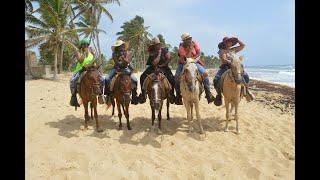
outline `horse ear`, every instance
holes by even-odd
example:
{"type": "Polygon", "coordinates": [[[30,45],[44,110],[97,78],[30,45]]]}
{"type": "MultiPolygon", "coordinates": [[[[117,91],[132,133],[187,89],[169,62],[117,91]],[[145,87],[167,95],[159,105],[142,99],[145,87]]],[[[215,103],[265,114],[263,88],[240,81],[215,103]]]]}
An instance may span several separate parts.
{"type": "Polygon", "coordinates": [[[240,56],[239,59],[241,62],[245,59],[244,58],[243,56],[240,56]]]}

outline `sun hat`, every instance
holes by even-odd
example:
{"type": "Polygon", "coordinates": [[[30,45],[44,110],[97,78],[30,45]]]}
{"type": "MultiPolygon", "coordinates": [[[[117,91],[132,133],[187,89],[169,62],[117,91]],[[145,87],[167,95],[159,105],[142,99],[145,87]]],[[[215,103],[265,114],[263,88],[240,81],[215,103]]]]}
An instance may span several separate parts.
{"type": "Polygon", "coordinates": [[[186,32],[181,35],[181,40],[183,41],[187,39],[192,38],[189,33],[186,32]]]}
{"type": "Polygon", "coordinates": [[[128,47],[128,44],[121,40],[117,40],[111,47],[111,48],[113,52],[117,46],[118,47],[124,44],[125,44],[125,48],[127,51],[128,47]]]}
{"type": "Polygon", "coordinates": [[[219,49],[224,49],[226,47],[226,43],[229,42],[233,43],[232,44],[232,46],[236,45],[238,41],[238,39],[234,37],[228,38],[230,37],[224,37],[222,41],[222,42],[219,43],[218,46],[219,49]]]}
{"type": "Polygon", "coordinates": [[[161,43],[158,37],[154,37],[151,41],[151,44],[150,42],[149,47],[155,45],[160,44],[161,43]]]}

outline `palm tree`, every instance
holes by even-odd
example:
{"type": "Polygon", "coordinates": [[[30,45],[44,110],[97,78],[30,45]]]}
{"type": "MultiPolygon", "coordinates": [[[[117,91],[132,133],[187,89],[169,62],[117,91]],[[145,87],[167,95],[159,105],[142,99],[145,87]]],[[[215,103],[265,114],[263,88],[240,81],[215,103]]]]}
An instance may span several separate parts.
{"type": "Polygon", "coordinates": [[[73,13],[74,11],[79,10],[77,14],[75,13],[77,15],[74,15],[73,19],[75,19],[80,16],[80,15],[85,14],[83,19],[85,19],[87,23],[82,24],[82,25],[86,24],[92,27],[91,32],[86,32],[86,36],[90,35],[91,39],[95,40],[97,44],[93,44],[98,46],[96,48],[98,51],[98,57],[99,61],[103,61],[101,59],[101,51],[99,37],[99,32],[101,32],[102,31],[98,29],[98,25],[100,22],[102,14],[105,14],[113,23],[113,18],[111,14],[109,12],[103,5],[114,3],[117,3],[120,7],[120,1],[118,0],[73,0],[76,5],[73,9],[73,13]]]}
{"type": "Polygon", "coordinates": [[[121,39],[129,43],[130,48],[133,52],[134,62],[139,70],[144,69],[146,60],[145,55],[146,50],[152,36],[148,31],[147,31],[149,27],[145,27],[144,24],[144,19],[140,16],[134,16],[136,17],[128,22],[125,22],[121,27],[123,30],[115,34],[119,36],[118,39],[121,39]]]}
{"type": "Polygon", "coordinates": [[[63,52],[62,46],[66,44],[76,49],[78,48],[70,40],[76,36],[77,29],[71,29],[68,25],[68,21],[70,20],[71,8],[71,0],[38,0],[39,8],[37,12],[41,16],[38,18],[31,14],[26,17],[26,22],[30,24],[25,28],[25,30],[29,38],[25,43],[26,48],[40,45],[47,42],[49,48],[54,52],[54,79],[57,79],[57,73],[58,55],[59,49],[63,52]]]}

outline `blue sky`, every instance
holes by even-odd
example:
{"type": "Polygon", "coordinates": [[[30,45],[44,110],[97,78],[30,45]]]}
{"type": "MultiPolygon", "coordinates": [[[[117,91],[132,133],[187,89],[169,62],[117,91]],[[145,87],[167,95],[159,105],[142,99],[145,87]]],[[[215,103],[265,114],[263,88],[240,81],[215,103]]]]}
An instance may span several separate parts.
{"type": "Polygon", "coordinates": [[[164,0],[160,1],[152,0],[120,0],[121,5],[111,4],[107,5],[106,7],[112,15],[114,19],[113,23],[105,17],[100,21],[100,28],[104,29],[106,34],[100,34],[101,47],[104,54],[111,57],[111,45],[117,39],[116,32],[121,31],[120,26],[126,21],[128,21],[137,15],[142,16],[145,20],[145,26],[150,26],[149,30],[153,35],[162,34],[168,43],[176,47],[180,42],[180,35],[184,32],[189,32],[195,40],[199,42],[202,50],[205,54],[216,55],[218,50],[217,45],[224,36],[235,36],[242,40],[247,46],[241,53],[245,58],[244,65],[279,65],[294,64],[295,58],[295,47],[294,49],[295,37],[294,21],[295,15],[295,4],[294,0],[213,0],[164,0]]]}

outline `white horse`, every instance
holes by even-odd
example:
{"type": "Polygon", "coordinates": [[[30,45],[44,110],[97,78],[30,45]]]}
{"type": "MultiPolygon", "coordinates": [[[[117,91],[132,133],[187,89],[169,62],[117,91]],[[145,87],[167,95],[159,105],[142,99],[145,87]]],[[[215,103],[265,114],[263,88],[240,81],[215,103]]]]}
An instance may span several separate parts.
{"type": "Polygon", "coordinates": [[[201,75],[198,71],[195,60],[191,58],[187,58],[186,63],[183,68],[182,75],[181,73],[180,80],[180,87],[181,93],[183,100],[183,102],[187,111],[187,117],[189,125],[189,134],[191,131],[191,120],[193,120],[193,106],[195,107],[197,120],[199,122],[200,132],[202,135],[204,132],[200,118],[199,107],[199,103],[201,95],[203,91],[202,83],[202,79],[201,75]]]}

